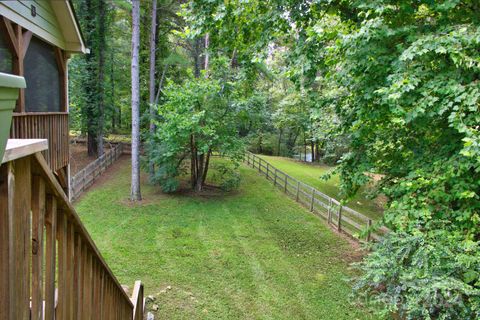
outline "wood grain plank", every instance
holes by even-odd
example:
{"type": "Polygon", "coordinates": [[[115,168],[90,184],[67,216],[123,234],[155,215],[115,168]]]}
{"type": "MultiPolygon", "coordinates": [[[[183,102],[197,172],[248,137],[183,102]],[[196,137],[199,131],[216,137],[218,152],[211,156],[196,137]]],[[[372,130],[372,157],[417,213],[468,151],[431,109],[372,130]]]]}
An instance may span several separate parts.
{"type": "Polygon", "coordinates": [[[46,247],[45,280],[45,320],[53,320],[55,316],[55,282],[56,260],[56,241],[57,219],[57,204],[56,199],[53,195],[48,195],[46,201],[46,247]]]}
{"type": "Polygon", "coordinates": [[[4,262],[0,264],[0,288],[3,288],[0,291],[0,319],[15,319],[14,306],[12,302],[14,293],[11,281],[14,275],[14,263],[11,259],[14,241],[13,234],[13,222],[11,218],[14,214],[14,208],[13,203],[15,188],[15,184],[13,164],[11,162],[0,166],[0,261],[4,262]]]}
{"type": "Polygon", "coordinates": [[[72,221],[67,220],[67,248],[66,255],[67,253],[66,262],[66,294],[65,298],[66,302],[66,309],[67,319],[73,319],[74,315],[74,302],[75,298],[74,279],[74,261],[75,237],[74,226],[72,221]]]}
{"type": "Polygon", "coordinates": [[[36,320],[43,320],[43,254],[44,245],[43,241],[45,218],[45,195],[45,182],[41,176],[34,176],[32,179],[32,255],[32,298],[31,319],[36,320]]]}
{"type": "Polygon", "coordinates": [[[31,216],[30,212],[31,204],[31,188],[30,157],[19,159],[14,162],[15,179],[14,212],[12,218],[14,233],[14,249],[10,258],[15,264],[13,282],[14,294],[13,299],[15,307],[15,319],[29,319],[30,315],[30,265],[31,243],[31,216]]]}
{"type": "Polygon", "coordinates": [[[61,319],[67,319],[67,306],[68,302],[66,298],[67,298],[67,274],[66,270],[67,266],[67,218],[64,211],[57,211],[57,217],[58,221],[57,226],[58,256],[58,304],[56,310],[56,318],[61,319]]]}

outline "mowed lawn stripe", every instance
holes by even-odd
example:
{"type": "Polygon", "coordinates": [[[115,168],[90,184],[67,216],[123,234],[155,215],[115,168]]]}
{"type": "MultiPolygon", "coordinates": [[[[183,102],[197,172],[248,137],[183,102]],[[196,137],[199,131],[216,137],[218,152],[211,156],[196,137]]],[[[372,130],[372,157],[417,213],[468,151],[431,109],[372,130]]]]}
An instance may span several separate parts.
{"type": "Polygon", "coordinates": [[[158,188],[143,184],[142,191],[145,200],[140,204],[131,205],[128,200],[130,188],[130,168],[128,159],[122,159],[107,172],[105,179],[88,192],[75,206],[97,245],[122,284],[132,285],[138,278],[144,282],[147,295],[153,295],[158,308],[155,319],[371,319],[370,315],[349,303],[350,288],[346,279],[350,277],[349,258],[354,250],[347,241],[335,234],[316,217],[277,190],[255,171],[245,166],[241,167],[242,181],[240,189],[230,194],[209,194],[197,197],[190,193],[162,194],[158,188]]]}

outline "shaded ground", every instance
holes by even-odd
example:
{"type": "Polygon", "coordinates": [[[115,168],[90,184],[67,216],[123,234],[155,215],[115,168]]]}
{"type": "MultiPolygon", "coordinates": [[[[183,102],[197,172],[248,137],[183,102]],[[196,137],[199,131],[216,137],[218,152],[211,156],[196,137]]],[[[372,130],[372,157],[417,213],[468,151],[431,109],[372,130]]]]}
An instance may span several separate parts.
{"type": "Polygon", "coordinates": [[[156,299],[148,305],[157,304],[156,319],[371,319],[371,315],[349,304],[350,287],[345,279],[351,276],[348,265],[358,254],[347,241],[335,234],[319,220],[273,187],[253,170],[245,167],[241,168],[243,180],[240,190],[233,194],[197,196],[187,193],[164,195],[156,188],[142,184],[142,192],[145,200],[138,204],[129,204],[130,182],[130,168],[128,159],[123,158],[104,174],[104,178],[75,205],[80,216],[104,256],[121,283],[132,285],[139,278],[145,283],[146,293],[156,299]]]}
{"type": "MultiPolygon", "coordinates": [[[[321,176],[333,170],[333,167],[317,164],[305,163],[288,158],[262,155],[258,155],[280,170],[301,181],[314,187],[325,194],[338,200],[342,198],[339,188],[340,181],[338,176],[333,176],[328,180],[321,179],[321,176]]],[[[374,199],[369,199],[365,191],[361,190],[358,195],[348,202],[347,205],[351,208],[373,219],[380,219],[383,213],[382,207],[386,201],[380,198],[374,199]]]]}
{"type": "MultiPolygon", "coordinates": [[[[88,156],[86,144],[84,143],[70,143],[70,171],[72,176],[73,176],[87,166],[88,164],[97,158],[92,156],[93,157],[88,156]]],[[[106,151],[109,149],[109,145],[106,143],[104,147],[106,151]]]]}

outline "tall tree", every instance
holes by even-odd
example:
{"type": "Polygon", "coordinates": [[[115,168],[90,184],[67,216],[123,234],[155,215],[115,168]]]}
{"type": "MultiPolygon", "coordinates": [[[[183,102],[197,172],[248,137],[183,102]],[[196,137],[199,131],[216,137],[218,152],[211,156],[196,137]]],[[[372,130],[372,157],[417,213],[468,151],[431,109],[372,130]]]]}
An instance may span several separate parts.
{"type": "MultiPolygon", "coordinates": [[[[150,119],[150,125],[149,129],[152,136],[155,131],[155,124],[153,120],[155,116],[155,84],[156,62],[156,41],[157,19],[157,0],[152,0],[152,14],[151,19],[150,42],[150,63],[149,74],[150,78],[149,81],[149,97],[150,119]]],[[[154,164],[150,159],[149,168],[149,172],[150,180],[154,175],[154,164]]]]}
{"type": "Polygon", "coordinates": [[[132,163],[131,186],[131,201],[137,201],[141,200],[140,181],[140,161],[139,157],[140,151],[140,93],[139,70],[139,58],[140,36],[140,1],[132,1],[132,50],[131,73],[132,107],[132,155],[131,159],[132,163]]]}
{"type": "Polygon", "coordinates": [[[106,49],[106,4],[104,0],[100,0],[98,4],[98,18],[97,16],[98,26],[97,44],[98,50],[98,73],[97,90],[98,98],[97,96],[98,103],[97,132],[97,156],[103,155],[104,151],[103,140],[105,121],[105,69],[106,65],[105,61],[106,49]]]}
{"type": "Polygon", "coordinates": [[[74,3],[78,8],[79,18],[88,48],[90,49],[90,53],[74,59],[72,63],[73,67],[72,79],[77,80],[78,84],[73,86],[72,95],[79,104],[81,108],[82,126],[82,131],[87,134],[87,147],[89,156],[97,156],[103,154],[103,139],[105,123],[105,113],[106,97],[105,93],[106,77],[106,57],[108,49],[106,35],[109,31],[112,18],[112,11],[109,2],[102,0],[79,0],[74,3]]]}

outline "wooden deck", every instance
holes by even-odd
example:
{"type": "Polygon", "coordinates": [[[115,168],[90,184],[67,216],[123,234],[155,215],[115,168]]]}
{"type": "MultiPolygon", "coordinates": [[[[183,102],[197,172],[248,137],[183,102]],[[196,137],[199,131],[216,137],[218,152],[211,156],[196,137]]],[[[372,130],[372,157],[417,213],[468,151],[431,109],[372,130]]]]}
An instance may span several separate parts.
{"type": "Polygon", "coordinates": [[[103,258],[41,153],[47,151],[47,140],[9,140],[0,169],[0,319],[91,319],[138,320],[143,319],[144,304],[143,285],[136,281],[131,298],[124,290],[103,258]]]}

